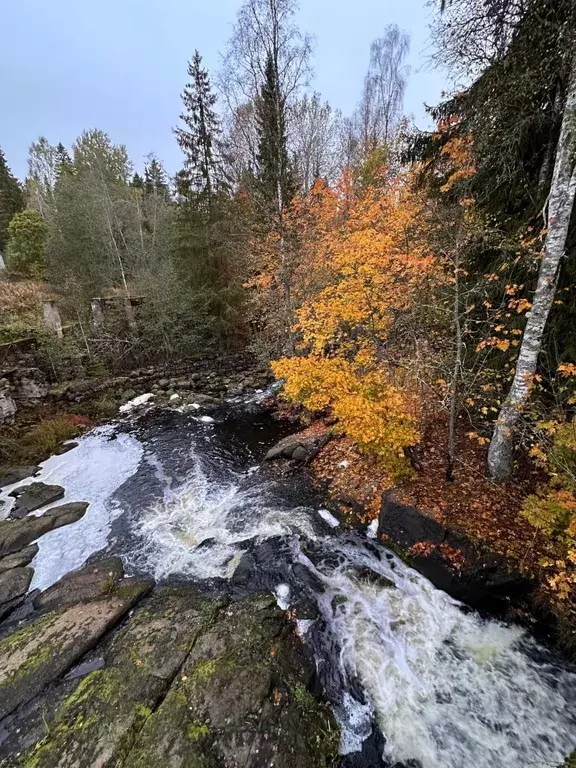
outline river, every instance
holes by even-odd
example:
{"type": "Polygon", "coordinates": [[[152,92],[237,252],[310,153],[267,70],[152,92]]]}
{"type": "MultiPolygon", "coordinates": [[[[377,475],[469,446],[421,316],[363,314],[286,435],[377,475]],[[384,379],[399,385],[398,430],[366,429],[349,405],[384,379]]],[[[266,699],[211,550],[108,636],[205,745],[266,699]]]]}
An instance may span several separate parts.
{"type": "Polygon", "coordinates": [[[121,555],[128,573],[151,576],[158,581],[191,580],[207,593],[239,595],[262,589],[274,591],[282,608],[296,608],[300,630],[315,653],[319,680],[329,698],[342,729],[341,753],[353,764],[370,768],[382,765],[420,766],[424,768],[519,768],[557,765],[576,745],[576,670],[541,646],[522,629],[485,618],[461,605],[364,533],[342,531],[299,476],[281,477],[259,464],[266,449],[287,431],[268,417],[255,399],[248,398],[210,416],[158,409],[92,430],[69,452],[45,461],[39,479],[64,486],[67,501],[89,500],[89,510],[79,522],[41,537],[32,587],[45,588],[98,552],[121,555]]]}

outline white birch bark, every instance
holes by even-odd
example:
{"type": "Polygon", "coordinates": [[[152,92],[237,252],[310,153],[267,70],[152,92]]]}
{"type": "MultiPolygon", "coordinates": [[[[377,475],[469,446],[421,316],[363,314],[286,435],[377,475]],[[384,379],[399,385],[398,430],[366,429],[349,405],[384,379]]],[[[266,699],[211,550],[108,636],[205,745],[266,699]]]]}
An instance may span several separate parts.
{"type": "Polygon", "coordinates": [[[512,386],[499,414],[488,453],[488,467],[490,475],[497,483],[505,480],[511,473],[514,431],[524,406],[528,399],[531,385],[535,373],[545,327],[554,299],[562,260],[565,255],[565,247],[576,191],[576,55],[574,55],[560,134],[556,154],[553,177],[548,200],[548,226],[536,288],[523,336],[512,386]]]}

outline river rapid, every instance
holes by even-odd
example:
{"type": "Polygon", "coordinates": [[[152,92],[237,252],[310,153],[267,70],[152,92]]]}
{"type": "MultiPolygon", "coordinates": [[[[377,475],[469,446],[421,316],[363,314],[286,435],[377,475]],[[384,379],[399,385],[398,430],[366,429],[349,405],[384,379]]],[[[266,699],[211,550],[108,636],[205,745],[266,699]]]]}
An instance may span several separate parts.
{"type": "Polygon", "coordinates": [[[267,448],[287,431],[263,411],[255,398],[242,400],[210,416],[156,408],[141,416],[130,416],[84,435],[73,450],[45,461],[38,479],[65,487],[65,500],[91,502],[85,517],[73,525],[50,532],[40,539],[32,588],[46,588],[97,553],[121,555],[128,573],[152,576],[157,582],[191,580],[207,593],[237,596],[262,589],[274,592],[281,607],[294,609],[300,631],[315,653],[319,681],[328,696],[342,729],[341,750],[345,764],[370,768],[383,765],[429,768],[519,768],[558,765],[576,745],[576,670],[538,644],[524,630],[481,617],[442,592],[365,533],[343,531],[298,475],[281,478],[259,463],[267,448]]]}

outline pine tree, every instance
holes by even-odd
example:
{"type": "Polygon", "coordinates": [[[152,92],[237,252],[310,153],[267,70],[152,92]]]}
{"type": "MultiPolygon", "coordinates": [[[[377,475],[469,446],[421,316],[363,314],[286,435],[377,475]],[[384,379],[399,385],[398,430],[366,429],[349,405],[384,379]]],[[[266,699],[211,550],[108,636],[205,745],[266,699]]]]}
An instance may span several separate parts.
{"type": "Polygon", "coordinates": [[[12,173],[7,163],[2,149],[0,147],[0,252],[4,251],[8,238],[8,226],[11,220],[16,213],[24,209],[24,197],[22,189],[19,183],[12,173]]]}
{"type": "Polygon", "coordinates": [[[199,195],[206,199],[210,208],[213,195],[218,192],[222,181],[217,145],[220,134],[220,124],[215,110],[216,96],[212,91],[208,74],[202,67],[202,58],[196,49],[192,60],[188,65],[188,74],[191,79],[182,92],[182,99],[185,110],[180,117],[186,128],[175,128],[175,134],[179,145],[185,155],[184,170],[189,180],[189,189],[191,194],[199,195]]]}
{"type": "Polygon", "coordinates": [[[264,205],[275,214],[281,215],[294,196],[296,188],[288,156],[285,119],[285,101],[280,91],[276,70],[272,56],[268,56],[266,65],[265,78],[257,105],[257,118],[259,135],[258,170],[259,189],[264,205]]]}

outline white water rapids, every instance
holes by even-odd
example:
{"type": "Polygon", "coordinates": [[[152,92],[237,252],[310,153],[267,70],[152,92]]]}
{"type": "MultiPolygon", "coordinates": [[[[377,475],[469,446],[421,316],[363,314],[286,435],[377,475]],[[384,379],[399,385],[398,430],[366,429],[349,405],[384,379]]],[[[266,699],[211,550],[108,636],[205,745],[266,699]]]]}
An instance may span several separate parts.
{"type": "MultiPolygon", "coordinates": [[[[322,618],[302,623],[318,657],[318,666],[335,665],[344,688],[333,706],[343,728],[342,753],[359,751],[374,718],[386,739],[385,756],[390,763],[417,760],[423,768],[517,768],[555,766],[576,746],[576,673],[542,649],[520,629],[480,618],[476,613],[468,611],[382,547],[367,544],[361,534],[344,534],[314,508],[283,503],[273,482],[260,477],[259,469],[222,468],[203,455],[198,435],[210,445],[213,426],[198,423],[181,443],[189,459],[184,477],[155,451],[154,443],[125,432],[112,439],[112,429],[98,429],[80,439],[78,448],[45,462],[37,479],[65,486],[65,501],[84,500],[91,502],[86,515],[77,523],[50,533],[40,539],[33,586],[45,588],[109,543],[113,526],[125,518],[126,542],[116,533],[111,551],[122,556],[128,572],[143,572],[160,580],[174,575],[200,580],[231,577],[245,550],[255,543],[283,536],[292,562],[306,569],[323,588],[314,594],[322,618]],[[137,488],[139,480],[162,491],[126,508],[120,488],[137,488]],[[311,640],[323,618],[334,654],[322,657],[322,645],[311,640]],[[353,694],[355,680],[361,682],[368,703],[361,704],[353,694]]],[[[298,584],[272,586],[287,605],[298,584]]]]}

